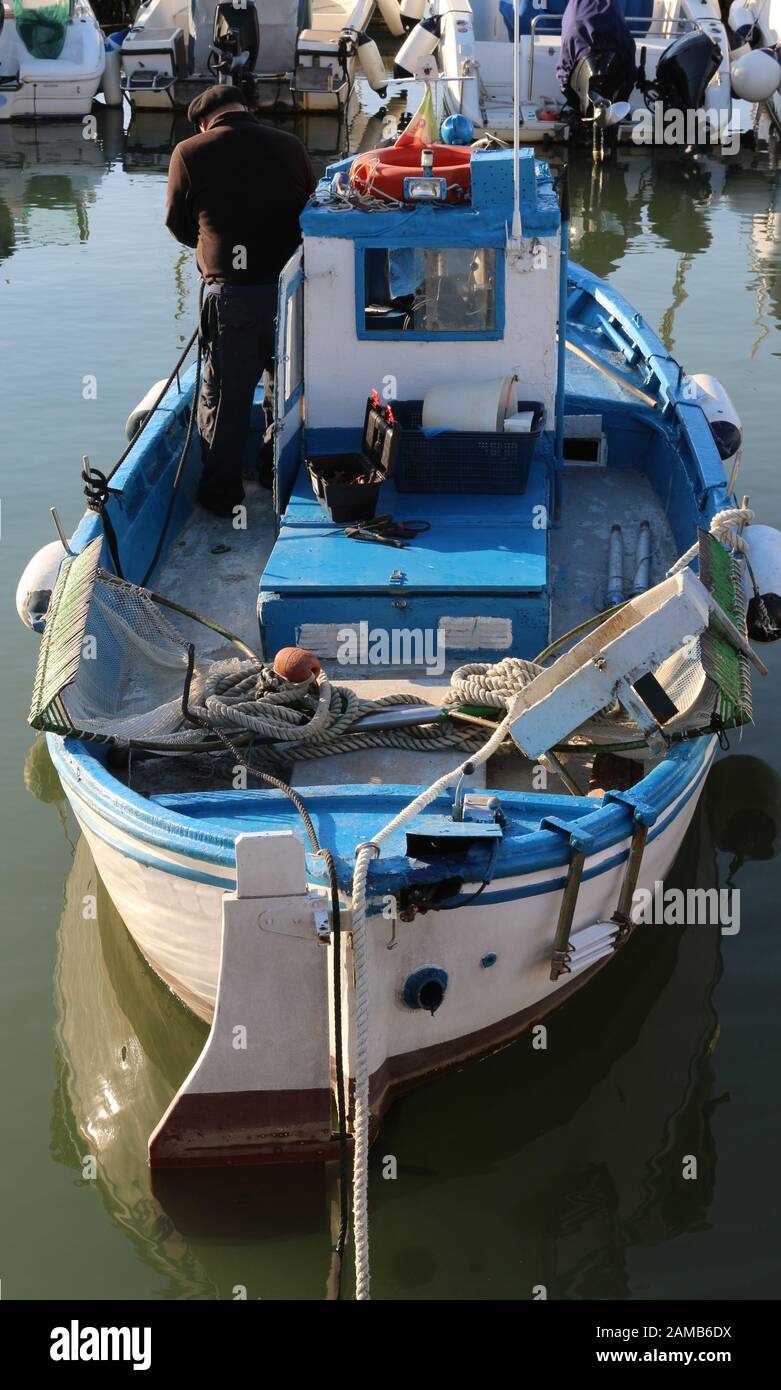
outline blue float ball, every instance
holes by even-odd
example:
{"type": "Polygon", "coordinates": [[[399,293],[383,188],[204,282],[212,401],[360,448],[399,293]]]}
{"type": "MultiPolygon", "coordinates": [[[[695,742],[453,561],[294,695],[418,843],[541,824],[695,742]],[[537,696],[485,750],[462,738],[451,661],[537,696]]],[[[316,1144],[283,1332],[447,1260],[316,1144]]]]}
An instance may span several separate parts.
{"type": "Polygon", "coordinates": [[[443,142],[450,145],[463,146],[471,145],[473,138],[473,125],[469,118],[462,114],[448,116],[442,124],[440,133],[443,142]]]}

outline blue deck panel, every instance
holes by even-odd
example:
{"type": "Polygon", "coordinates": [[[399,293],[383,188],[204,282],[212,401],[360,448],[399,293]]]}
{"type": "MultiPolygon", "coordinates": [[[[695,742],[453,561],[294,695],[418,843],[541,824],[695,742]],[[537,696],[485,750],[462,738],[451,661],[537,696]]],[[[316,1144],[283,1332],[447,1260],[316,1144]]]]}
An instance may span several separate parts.
{"type": "Polygon", "coordinates": [[[508,619],[512,624],[512,642],[504,649],[461,649],[474,660],[497,659],[506,654],[532,656],[546,644],[548,629],[548,539],[541,509],[547,507],[551,440],[543,435],[535,453],[525,493],[518,495],[399,494],[390,480],[381,489],[377,514],[389,513],[398,519],[428,520],[432,527],[402,549],[348,538],[342,526],[330,522],[313,494],[305,465],[301,469],[281,525],[280,534],[260,580],[259,610],[266,653],[298,643],[301,624],[351,624],[361,620],[387,631],[401,626],[437,629],[441,618],[486,617],[508,619]],[[402,571],[403,583],[391,582],[393,571],[402,571]]]}

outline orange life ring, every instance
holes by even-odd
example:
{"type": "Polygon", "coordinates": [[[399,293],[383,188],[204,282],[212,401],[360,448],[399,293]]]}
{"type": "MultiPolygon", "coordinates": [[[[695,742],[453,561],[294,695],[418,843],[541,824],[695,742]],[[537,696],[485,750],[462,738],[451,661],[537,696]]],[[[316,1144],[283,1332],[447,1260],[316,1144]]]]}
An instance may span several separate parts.
{"type": "Polygon", "coordinates": [[[397,145],[365,152],[354,159],[349,176],[350,185],[363,195],[384,196],[403,202],[404,179],[422,175],[421,158],[423,149],[432,149],[434,157],[432,174],[446,177],[448,188],[446,202],[462,202],[471,186],[471,148],[439,144],[429,146],[397,145]]]}

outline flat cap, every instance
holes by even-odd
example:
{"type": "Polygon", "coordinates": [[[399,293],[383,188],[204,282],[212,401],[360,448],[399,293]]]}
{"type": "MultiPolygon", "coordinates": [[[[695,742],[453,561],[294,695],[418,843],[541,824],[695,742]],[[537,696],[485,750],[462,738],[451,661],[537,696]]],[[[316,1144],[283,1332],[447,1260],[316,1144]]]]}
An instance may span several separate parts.
{"type": "Polygon", "coordinates": [[[231,84],[216,84],[208,87],[199,93],[191,102],[188,107],[187,114],[189,121],[196,126],[203,120],[208,119],[219,111],[223,106],[239,104],[246,107],[246,103],[239,88],[231,84]]]}

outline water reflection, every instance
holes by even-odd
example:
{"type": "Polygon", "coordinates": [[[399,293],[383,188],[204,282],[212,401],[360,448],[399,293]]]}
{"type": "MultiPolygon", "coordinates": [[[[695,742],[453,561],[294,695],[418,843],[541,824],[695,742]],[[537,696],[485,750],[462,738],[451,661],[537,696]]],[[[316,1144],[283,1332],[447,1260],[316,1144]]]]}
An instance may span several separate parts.
{"type": "MultiPolygon", "coordinates": [[[[542,1284],[551,1299],[641,1297],[632,1268],[635,1253],[708,1228],[718,1164],[710,1119],[715,1105],[711,1056],[718,1029],[711,995],[722,970],[718,929],[655,927],[639,931],[609,970],[549,1021],[547,1050],[535,1050],[528,1036],[494,1057],[414,1091],[392,1108],[371,1157],[374,1284],[377,1298],[531,1298],[542,1284]],[[398,1161],[398,1179],[385,1182],[381,1173],[388,1154],[398,1161]],[[684,1156],[697,1157],[698,1181],[682,1178],[684,1156]]],[[[162,1297],[231,1298],[239,1284],[251,1298],[324,1296],[335,1176],[325,1169],[246,1169],[156,1175],[153,1185],[146,1164],[146,1138],[200,1050],[205,1030],[147,968],[98,880],[84,840],[77,845],[58,934],[56,981],[56,1086],[51,1121],[52,1155],[80,1175],[86,1155],[97,1157],[97,1185],[107,1211],[146,1262],[163,1276],[162,1297]]],[[[736,757],[717,765],[667,886],[717,886],[719,850],[744,855],[776,853],[781,800],[778,780],[760,759],[736,757]],[[738,787],[739,808],[726,788],[738,787]]],[[[55,801],[40,752],[27,780],[31,790],[55,801]]]]}
{"type": "Polygon", "coordinates": [[[85,138],[80,124],[54,126],[0,123],[0,261],[6,260],[21,246],[67,245],[87,241],[89,234],[88,210],[96,203],[101,180],[117,156],[117,140],[121,141],[122,130],[120,113],[106,111],[97,128],[99,133],[95,139],[85,138]]]}
{"type": "MultiPolygon", "coordinates": [[[[714,215],[721,204],[737,213],[745,226],[761,341],[768,316],[781,321],[781,279],[778,266],[779,218],[776,189],[779,144],[775,141],[761,151],[745,149],[730,160],[699,153],[686,158],[675,152],[620,148],[615,158],[600,165],[580,157],[569,160],[572,201],[572,255],[600,276],[610,277],[628,253],[653,250],[654,244],[674,251],[678,258],[670,290],[670,304],[661,321],[661,337],[671,351],[674,346],[674,317],[687,296],[686,280],[692,264],[714,244],[714,215]]],[[[172,147],[192,132],[183,112],[136,113],[123,130],[123,113],[103,108],[97,112],[96,139],[84,139],[81,126],[0,126],[0,259],[9,257],[17,245],[86,239],[89,233],[88,207],[95,202],[101,178],[113,166],[126,175],[166,175],[172,147]]],[[[348,124],[334,116],[292,116],[279,121],[306,142],[318,172],[337,157],[381,143],[385,109],[376,110],[360,108],[348,124]]],[[[562,154],[553,151],[553,164],[561,164],[562,154]]]]}
{"type": "Polygon", "coordinates": [[[709,817],[716,851],[729,857],[725,885],[734,888],[736,877],[745,864],[778,858],[781,832],[781,776],[762,759],[751,755],[734,754],[719,761],[710,774],[706,790],[709,817]]]}
{"type": "MultiPolygon", "coordinates": [[[[608,971],[548,1022],[548,1051],[535,1051],[528,1037],[488,1061],[412,1094],[391,1111],[375,1152],[373,1236],[375,1251],[382,1251],[384,1293],[442,1298],[486,1297],[531,1298],[536,1285],[545,1285],[549,1299],[624,1298],[640,1296],[632,1274],[633,1251],[707,1228],[716,1174],[716,1153],[710,1122],[714,1101],[710,1051],[718,1028],[711,997],[721,969],[718,930],[657,927],[638,933],[608,971]],[[396,1154],[405,1180],[384,1184],[379,1175],[380,1151],[396,1154]],[[687,1153],[698,1157],[698,1182],[682,1180],[682,1160],[687,1153]]],[[[713,884],[713,854],[707,817],[700,812],[693,822],[668,885],[713,884]]]]}
{"type": "Polygon", "coordinates": [[[713,200],[721,194],[726,174],[724,162],[716,159],[671,159],[663,153],[652,154],[619,151],[615,159],[603,164],[590,164],[583,159],[569,166],[573,199],[573,255],[599,275],[608,278],[635,243],[652,233],[664,245],[690,258],[705,252],[711,243],[710,211],[713,200]]]}
{"type": "Polygon", "coordinates": [[[738,213],[744,226],[756,308],[757,335],[750,353],[752,357],[769,330],[768,318],[781,322],[781,276],[779,272],[779,234],[781,227],[777,189],[778,143],[759,152],[746,149],[729,160],[701,154],[687,158],[661,151],[651,154],[621,149],[613,161],[599,165],[580,160],[570,166],[573,211],[572,228],[572,255],[599,276],[610,277],[628,253],[648,254],[656,245],[677,253],[668,306],[661,315],[659,335],[670,352],[675,350],[675,316],[688,297],[687,278],[693,266],[714,245],[718,213],[722,205],[738,213]]]}
{"type": "Polygon", "coordinates": [[[251,1298],[322,1297],[325,1286],[329,1253],[326,1175],[323,1169],[238,1168],[211,1173],[161,1174],[153,1187],[145,1158],[149,1133],[201,1050],[206,1030],[153,975],[135,947],[99,881],[85,840],[77,845],[60,924],[55,978],[57,1083],[52,1104],[50,1143],[53,1157],[80,1174],[87,1156],[97,1159],[97,1187],[109,1217],[129,1236],[141,1259],[164,1277],[158,1295],[168,1298],[231,1298],[240,1284],[251,1298]]]}

